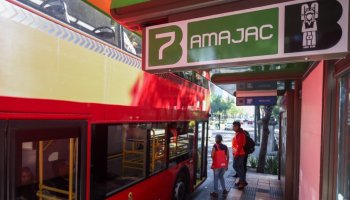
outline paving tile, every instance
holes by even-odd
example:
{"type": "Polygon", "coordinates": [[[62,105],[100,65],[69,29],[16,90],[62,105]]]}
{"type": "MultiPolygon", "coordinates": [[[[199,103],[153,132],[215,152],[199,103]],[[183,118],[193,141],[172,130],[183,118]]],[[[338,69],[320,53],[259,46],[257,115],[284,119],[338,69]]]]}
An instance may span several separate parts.
{"type": "Polygon", "coordinates": [[[271,185],[268,183],[261,182],[259,181],[257,185],[261,186],[265,186],[269,187],[271,185]]]}
{"type": "Polygon", "coordinates": [[[258,183],[260,184],[261,183],[265,183],[269,184],[270,182],[270,180],[268,179],[260,178],[258,183]]]}
{"type": "Polygon", "coordinates": [[[257,186],[257,189],[261,191],[267,191],[267,194],[270,189],[270,187],[262,186],[257,186]]]}
{"type": "Polygon", "coordinates": [[[232,189],[231,189],[228,194],[227,197],[227,199],[230,199],[235,198],[240,199],[242,195],[243,192],[238,190],[232,189]]]}
{"type": "Polygon", "coordinates": [[[269,193],[261,192],[259,192],[257,191],[255,196],[258,197],[266,198],[270,198],[270,197],[269,193]]]}
{"type": "MultiPolygon", "coordinates": [[[[208,177],[206,181],[189,196],[187,200],[283,200],[281,185],[280,181],[277,178],[277,176],[258,173],[251,169],[248,169],[247,178],[248,186],[245,187],[243,191],[238,190],[234,185],[236,178],[231,177],[236,173],[232,168],[232,163],[231,163],[228,171],[224,174],[226,187],[229,191],[228,195],[223,196],[221,190],[218,198],[211,198],[209,193],[213,191],[213,171],[208,166],[208,177]]],[[[220,183],[218,188],[221,189],[220,183]]]]}
{"type": "Polygon", "coordinates": [[[255,187],[250,187],[248,186],[244,188],[242,195],[241,200],[253,200],[255,199],[256,189],[255,187]]]}
{"type": "Polygon", "coordinates": [[[266,197],[267,198],[263,197],[255,197],[255,200],[270,200],[270,198],[266,197]]]}

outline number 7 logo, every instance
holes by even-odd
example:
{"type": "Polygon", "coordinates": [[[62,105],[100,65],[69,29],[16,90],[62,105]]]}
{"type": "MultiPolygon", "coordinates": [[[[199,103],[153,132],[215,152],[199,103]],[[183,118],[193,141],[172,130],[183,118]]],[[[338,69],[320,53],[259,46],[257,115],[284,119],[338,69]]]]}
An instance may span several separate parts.
{"type": "Polygon", "coordinates": [[[164,65],[175,64],[181,59],[183,51],[181,44],[181,41],[183,36],[181,28],[175,25],[166,27],[158,28],[148,30],[148,45],[145,50],[148,51],[148,66],[155,66],[164,65]]]}
{"type": "Polygon", "coordinates": [[[170,37],[170,40],[162,45],[160,46],[158,54],[158,58],[159,60],[163,60],[163,55],[164,49],[168,48],[170,46],[174,43],[175,39],[175,32],[170,32],[166,33],[160,33],[155,35],[156,39],[165,38],[170,37]]]}

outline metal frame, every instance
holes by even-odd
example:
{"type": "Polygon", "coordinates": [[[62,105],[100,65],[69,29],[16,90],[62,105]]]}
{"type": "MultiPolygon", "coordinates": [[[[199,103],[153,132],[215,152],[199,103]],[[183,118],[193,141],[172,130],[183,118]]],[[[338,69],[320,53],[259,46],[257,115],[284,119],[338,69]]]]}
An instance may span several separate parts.
{"type": "Polygon", "coordinates": [[[322,133],[325,137],[322,141],[324,146],[322,146],[322,156],[326,156],[326,159],[322,162],[327,165],[322,167],[321,180],[322,182],[320,196],[322,200],[336,200],[337,194],[337,189],[338,161],[337,157],[338,153],[338,131],[339,127],[338,125],[339,119],[338,110],[339,106],[340,84],[340,79],[346,74],[350,72],[350,54],[343,59],[335,61],[330,61],[327,63],[329,72],[328,76],[324,79],[330,78],[330,83],[328,83],[326,79],[324,85],[330,87],[326,92],[325,96],[332,96],[334,98],[328,97],[327,101],[332,101],[327,104],[327,111],[330,110],[330,113],[324,113],[329,115],[324,122],[329,125],[328,129],[325,129],[325,133],[329,132],[328,136],[322,133]]]}
{"type": "Polygon", "coordinates": [[[209,127],[209,121],[205,121],[206,127],[205,131],[206,131],[205,143],[206,148],[204,148],[205,153],[203,154],[205,155],[204,158],[204,170],[205,168],[204,172],[206,172],[202,175],[205,177],[206,180],[207,176],[207,172],[208,158],[207,160],[208,156],[208,143],[209,127]]]}
{"type": "Polygon", "coordinates": [[[285,95],[287,99],[286,111],[287,115],[286,139],[285,160],[284,166],[285,164],[285,174],[282,175],[284,181],[284,185],[282,185],[283,190],[284,188],[283,195],[285,200],[291,200],[298,199],[298,189],[299,183],[298,179],[299,173],[299,162],[295,162],[300,159],[300,155],[295,152],[299,151],[299,144],[295,144],[300,142],[299,138],[300,128],[298,129],[295,124],[297,121],[296,119],[298,115],[295,113],[297,109],[298,111],[296,99],[298,99],[298,95],[296,98],[298,87],[296,87],[294,91],[286,87],[286,93],[285,95]]]}
{"type": "Polygon", "coordinates": [[[147,170],[148,174],[152,174],[157,173],[153,170],[155,170],[156,161],[158,160],[165,161],[165,156],[166,156],[165,152],[159,156],[156,150],[158,146],[163,145],[164,145],[164,148],[166,148],[166,137],[164,133],[164,136],[156,136],[155,133],[154,129],[151,129],[148,134],[149,136],[149,138],[147,138],[147,148],[148,146],[147,151],[146,156],[147,154],[147,158],[146,160],[148,161],[146,167],[146,172],[147,170]],[[148,156],[152,154],[152,158],[148,158],[151,156],[148,156]],[[147,169],[148,166],[149,169],[147,169]]]}
{"type": "Polygon", "coordinates": [[[205,123],[204,121],[202,121],[198,122],[202,124],[202,131],[200,134],[198,131],[198,135],[201,134],[201,151],[202,149],[201,154],[201,164],[200,162],[201,166],[201,178],[200,176],[201,180],[202,180],[204,176],[203,173],[204,175],[204,157],[205,157],[203,153],[204,153],[205,149],[204,148],[204,143],[205,143],[204,139],[205,123]]]}
{"type": "Polygon", "coordinates": [[[198,158],[197,154],[198,150],[198,133],[199,135],[198,129],[199,123],[201,123],[200,121],[196,121],[195,126],[195,131],[194,135],[195,133],[194,142],[194,151],[193,155],[194,163],[193,169],[194,173],[193,182],[194,187],[199,187],[197,186],[201,184],[197,184],[197,174],[198,158]]]}
{"type": "Polygon", "coordinates": [[[336,124],[335,117],[337,114],[336,110],[337,110],[336,102],[338,101],[337,92],[336,81],[333,75],[335,69],[333,61],[325,61],[324,66],[323,89],[323,105],[322,122],[321,145],[321,150],[320,159],[321,163],[320,192],[320,199],[324,200],[333,199],[335,197],[332,193],[334,184],[336,186],[336,182],[334,178],[333,171],[337,169],[334,163],[336,157],[334,144],[335,144],[337,140],[336,134],[336,124]]]}
{"type": "Polygon", "coordinates": [[[293,177],[292,181],[293,187],[293,199],[298,199],[299,193],[299,185],[300,163],[300,145],[301,115],[301,102],[300,93],[302,85],[301,80],[296,80],[294,86],[294,97],[293,104],[294,102],[293,109],[293,119],[288,119],[288,122],[292,120],[293,126],[293,136],[293,152],[294,150],[293,159],[293,168],[290,170],[293,170],[293,177]]]}
{"type": "Polygon", "coordinates": [[[44,185],[43,180],[43,173],[44,169],[43,162],[43,154],[45,150],[44,145],[44,141],[39,141],[39,190],[37,194],[40,200],[45,199],[56,199],[52,197],[43,193],[43,190],[46,190],[55,192],[63,194],[68,196],[68,200],[73,200],[75,195],[73,191],[73,179],[74,173],[73,169],[74,161],[74,154],[75,138],[69,138],[69,187],[68,191],[48,186],[44,185]]]}
{"type": "Polygon", "coordinates": [[[213,75],[211,81],[216,84],[227,84],[241,82],[263,81],[269,81],[290,80],[297,80],[301,79],[304,73],[302,72],[295,73],[288,71],[284,72],[280,71],[275,71],[271,72],[267,72],[269,73],[263,72],[250,72],[234,73],[228,74],[230,73],[224,74],[217,74],[213,75]]]}
{"type": "Polygon", "coordinates": [[[342,75],[349,71],[350,67],[350,55],[349,53],[346,57],[340,60],[335,61],[334,63],[335,67],[334,74],[336,78],[338,78],[342,75]]]}
{"type": "Polygon", "coordinates": [[[195,161],[196,161],[194,165],[194,180],[193,180],[195,189],[196,188],[198,187],[206,180],[207,176],[207,162],[208,144],[208,137],[205,137],[205,131],[209,132],[208,131],[208,121],[196,121],[196,125],[195,142],[194,148],[195,146],[195,155],[194,153],[195,161]],[[202,139],[201,148],[202,149],[201,156],[202,156],[201,161],[201,172],[199,181],[197,184],[197,175],[196,177],[197,171],[197,167],[199,163],[197,162],[198,140],[198,135],[200,134],[202,135],[202,139]],[[201,133],[199,133],[198,128],[198,124],[201,123],[202,123],[202,129],[201,133]],[[206,146],[207,148],[203,148],[206,146]]]}
{"type": "Polygon", "coordinates": [[[148,172],[145,167],[147,167],[146,160],[145,156],[148,156],[149,151],[146,152],[146,149],[138,150],[137,147],[139,145],[147,145],[146,142],[148,141],[148,137],[146,140],[138,139],[127,139],[124,136],[123,141],[123,147],[122,166],[122,175],[125,176],[125,170],[126,168],[131,169],[142,171],[145,178],[146,174],[146,170],[148,172]],[[131,141],[131,150],[127,149],[126,143],[131,141]],[[135,158],[131,159],[126,159],[131,155],[138,156],[135,160],[135,158]]]}

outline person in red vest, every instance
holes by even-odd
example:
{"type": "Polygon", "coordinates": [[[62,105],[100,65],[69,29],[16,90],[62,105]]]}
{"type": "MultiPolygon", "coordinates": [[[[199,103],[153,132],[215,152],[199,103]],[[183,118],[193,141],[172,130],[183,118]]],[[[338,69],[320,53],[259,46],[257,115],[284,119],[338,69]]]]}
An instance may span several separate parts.
{"type": "Polygon", "coordinates": [[[236,134],[234,138],[232,140],[232,150],[233,156],[234,158],[233,167],[238,175],[239,176],[238,189],[241,190],[247,185],[246,178],[246,174],[244,170],[244,159],[245,161],[246,154],[243,148],[246,142],[246,138],[245,133],[241,127],[241,125],[239,121],[235,121],[234,123],[233,121],[233,130],[234,130],[236,134]]]}
{"type": "Polygon", "coordinates": [[[226,145],[222,144],[222,137],[219,133],[215,138],[215,143],[212,149],[211,155],[213,160],[212,167],[214,175],[214,191],[209,194],[213,197],[218,197],[218,182],[220,179],[220,183],[223,190],[223,195],[225,195],[229,192],[226,190],[224,177],[225,171],[229,170],[228,169],[229,157],[228,149],[226,145]]]}

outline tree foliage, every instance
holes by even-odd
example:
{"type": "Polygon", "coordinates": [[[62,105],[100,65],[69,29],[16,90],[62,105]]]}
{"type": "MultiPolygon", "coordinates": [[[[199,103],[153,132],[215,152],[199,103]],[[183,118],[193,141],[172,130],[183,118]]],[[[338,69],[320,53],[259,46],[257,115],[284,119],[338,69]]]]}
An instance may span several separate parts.
{"type": "Polygon", "coordinates": [[[233,99],[232,101],[224,100],[221,95],[212,95],[211,100],[211,112],[214,114],[226,114],[229,109],[231,108],[234,103],[233,99]]]}

